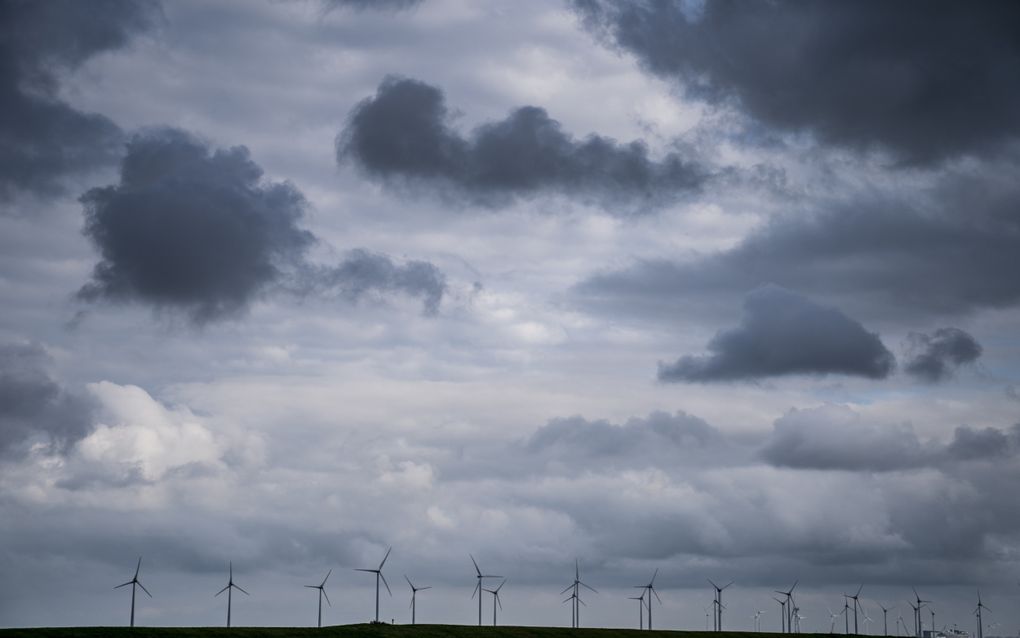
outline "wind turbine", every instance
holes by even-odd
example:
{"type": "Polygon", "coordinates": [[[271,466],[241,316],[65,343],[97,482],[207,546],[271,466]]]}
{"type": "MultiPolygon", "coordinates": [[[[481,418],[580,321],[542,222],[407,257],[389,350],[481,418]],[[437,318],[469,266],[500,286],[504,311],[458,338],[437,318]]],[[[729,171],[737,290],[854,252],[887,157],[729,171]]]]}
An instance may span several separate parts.
{"type": "Polygon", "coordinates": [[[916,588],[912,588],[917,602],[917,605],[915,609],[917,638],[921,638],[923,634],[923,624],[921,610],[925,603],[929,603],[933,601],[922,600],[917,592],[916,588]]]}
{"type": "Polygon", "coordinates": [[[897,618],[897,629],[898,635],[907,635],[907,629],[903,618],[901,613],[897,618]]]}
{"type": "Polygon", "coordinates": [[[934,607],[933,606],[929,606],[929,608],[932,620],[931,629],[934,638],[935,626],[936,628],[935,621],[935,615],[936,611],[934,607]]]}
{"type": "Polygon", "coordinates": [[[843,608],[845,623],[845,634],[849,636],[849,601],[849,597],[844,593],[844,608],[843,608]]]}
{"type": "Polygon", "coordinates": [[[895,607],[889,608],[885,608],[881,602],[876,601],[879,606],[883,612],[883,635],[888,636],[887,619],[887,615],[888,611],[895,609],[895,607]]]}
{"type": "Polygon", "coordinates": [[[715,625],[715,631],[721,631],[722,617],[722,612],[723,608],[721,600],[722,598],[722,591],[732,585],[733,581],[722,587],[720,587],[714,583],[711,579],[707,579],[713,587],[715,591],[716,612],[715,625]]]}
{"type": "Polygon", "coordinates": [[[584,604],[579,597],[579,587],[583,586],[594,593],[598,593],[596,590],[580,580],[579,573],[579,562],[575,558],[575,578],[571,585],[564,589],[561,593],[565,593],[572,589],[574,593],[568,600],[573,600],[572,609],[572,627],[576,628],[580,626],[580,610],[577,603],[584,604]]]}
{"type": "MultiPolygon", "coordinates": [[[[643,615],[645,603],[644,601],[645,591],[640,596],[636,597],[628,597],[632,600],[637,600],[639,604],[639,629],[642,630],[644,629],[643,615]]],[[[707,607],[706,610],[706,630],[707,628],[708,616],[707,607]]]]}
{"type": "Polygon", "coordinates": [[[641,586],[634,586],[637,588],[644,589],[648,594],[648,600],[647,604],[648,614],[648,629],[652,630],[652,595],[654,595],[661,605],[662,601],[654,587],[654,581],[659,571],[657,567],[649,583],[649,584],[641,586]]]}
{"type": "Polygon", "coordinates": [[[492,594],[494,598],[493,609],[493,626],[496,626],[497,620],[497,605],[501,610],[501,604],[499,594],[502,587],[506,582],[506,578],[494,589],[483,589],[483,591],[492,594]]]}
{"type": "Polygon", "coordinates": [[[874,621],[867,612],[862,602],[861,604],[861,609],[864,614],[865,634],[868,634],[870,631],[870,623],[874,621]]]}
{"type": "Polygon", "coordinates": [[[331,602],[329,601],[328,596],[325,592],[324,587],[326,582],[331,574],[331,568],[323,580],[319,585],[306,585],[303,587],[317,589],[319,593],[318,598],[318,627],[321,628],[322,613],[321,603],[324,596],[325,596],[327,602],[331,607],[331,602]]]}
{"type": "Polygon", "coordinates": [[[861,592],[863,588],[863,583],[854,595],[850,595],[844,594],[844,596],[850,599],[854,600],[854,633],[859,635],[858,624],[858,615],[859,597],[861,592]]]}
{"type": "Polygon", "coordinates": [[[146,588],[142,585],[138,579],[142,557],[139,557],[133,578],[129,581],[115,587],[115,589],[131,585],[132,587],[130,622],[130,627],[134,627],[135,609],[136,588],[139,587],[151,598],[152,597],[146,588]]]}
{"type": "Polygon", "coordinates": [[[827,605],[826,608],[830,618],[830,634],[834,634],[835,621],[841,614],[845,613],[845,609],[838,613],[833,613],[831,609],[827,605]]]}
{"type": "Polygon", "coordinates": [[[489,575],[483,574],[473,556],[469,554],[476,571],[477,583],[472,595],[472,599],[477,593],[479,606],[478,609],[479,627],[482,625],[482,584],[484,578],[502,578],[502,576],[494,575],[489,575]]]}
{"type": "Polygon", "coordinates": [[[771,598],[781,605],[781,615],[780,613],[781,620],[781,633],[786,633],[786,628],[785,624],[786,620],[786,601],[780,599],[775,597],[771,598]]]}
{"type": "Polygon", "coordinates": [[[232,590],[237,589],[246,595],[250,595],[243,588],[233,583],[232,576],[232,560],[228,565],[229,572],[228,583],[225,587],[215,594],[214,597],[217,597],[225,591],[228,593],[227,625],[228,629],[231,625],[232,591],[232,590]]]}
{"type": "MultiPolygon", "coordinates": [[[[784,617],[785,623],[784,628],[784,632],[788,631],[792,632],[792,609],[793,605],[783,604],[785,616],[784,617]]],[[[775,592],[786,596],[786,603],[790,603],[792,600],[792,594],[799,581],[799,578],[788,591],[778,590],[774,590],[775,592]]]]}
{"type": "Polygon", "coordinates": [[[764,611],[765,610],[756,610],[753,616],[754,626],[756,632],[761,632],[760,623],[760,618],[764,611]]]}
{"type": "Polygon", "coordinates": [[[412,612],[412,620],[411,624],[414,625],[416,621],[416,595],[417,591],[427,590],[431,588],[431,586],[419,587],[415,587],[409,579],[405,573],[405,579],[410,587],[412,591],[412,595],[410,608],[412,612]]]}
{"type": "Polygon", "coordinates": [[[983,638],[983,626],[982,611],[986,609],[991,610],[984,606],[980,595],[980,590],[978,590],[978,603],[974,613],[977,618],[977,631],[976,638],[983,638]]]}
{"type": "Polygon", "coordinates": [[[387,548],[387,551],[377,569],[355,568],[355,571],[374,573],[376,577],[375,608],[375,623],[379,623],[379,584],[381,579],[391,597],[392,593],[382,573],[382,569],[393,547],[387,548]]]}

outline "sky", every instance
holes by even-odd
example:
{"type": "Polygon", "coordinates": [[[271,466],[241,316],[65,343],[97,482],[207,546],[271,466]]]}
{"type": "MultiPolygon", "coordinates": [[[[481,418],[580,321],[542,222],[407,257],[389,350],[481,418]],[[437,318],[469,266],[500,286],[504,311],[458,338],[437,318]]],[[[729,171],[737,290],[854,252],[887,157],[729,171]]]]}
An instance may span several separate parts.
{"type": "Polygon", "coordinates": [[[390,546],[381,618],[409,622],[407,575],[419,587],[419,622],[477,623],[472,554],[485,572],[504,575],[500,624],[569,625],[570,611],[557,594],[572,582],[576,559],[587,584],[582,625],[636,627],[633,594],[657,572],[656,628],[703,629],[713,593],[706,579],[736,583],[724,593],[725,628],[779,628],[774,591],[796,585],[804,630],[829,631],[833,612],[860,586],[869,633],[881,630],[881,601],[893,634],[915,586],[943,624],[972,631],[979,587],[989,636],[1020,634],[1020,261],[1020,5],[1010,2],[799,2],[547,0],[95,0],[0,1],[0,580],[0,626],[127,624],[126,582],[143,556],[137,622],[146,625],[222,625],[228,562],[249,596],[234,597],[235,625],[313,625],[316,585],[330,569],[325,624],[368,622],[375,601],[371,574],[390,546]]]}

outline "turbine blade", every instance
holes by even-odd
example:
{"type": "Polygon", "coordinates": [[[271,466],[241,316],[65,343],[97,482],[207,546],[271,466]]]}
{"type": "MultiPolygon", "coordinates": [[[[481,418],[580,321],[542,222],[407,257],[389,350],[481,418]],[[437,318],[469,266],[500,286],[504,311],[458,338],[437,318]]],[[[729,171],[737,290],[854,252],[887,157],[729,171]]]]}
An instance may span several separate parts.
{"type": "Polygon", "coordinates": [[[321,584],[320,587],[324,587],[325,584],[331,574],[332,570],[330,569],[321,584]]]}
{"type": "Polygon", "coordinates": [[[372,573],[376,573],[378,570],[359,568],[355,568],[352,570],[356,571],[372,573]]]}
{"type": "Polygon", "coordinates": [[[859,596],[863,588],[863,584],[861,584],[858,589],[855,595],[855,597],[859,596]]]}
{"type": "Polygon", "coordinates": [[[469,555],[476,570],[478,577],[481,577],[482,575],[477,563],[473,557],[473,555],[469,554],[469,555]]]}
{"type": "Polygon", "coordinates": [[[586,606],[587,606],[579,597],[577,600],[581,605],[586,606]]]}
{"type": "Polygon", "coordinates": [[[135,581],[133,580],[114,587],[114,589],[120,588],[129,585],[133,584],[135,581]]]}
{"type": "Polygon", "coordinates": [[[404,577],[410,587],[411,587],[412,591],[416,591],[416,590],[413,584],[409,579],[405,573],[404,576],[404,577]]]}
{"type": "Polygon", "coordinates": [[[662,603],[661,599],[658,594],[656,590],[653,589],[655,588],[650,588],[650,591],[654,594],[656,599],[660,602],[660,605],[662,603]]]}
{"type": "Polygon", "coordinates": [[[560,592],[560,596],[561,595],[566,592],[571,590],[574,586],[572,583],[571,585],[570,585],[560,592]]]}
{"type": "Polygon", "coordinates": [[[327,593],[325,591],[323,587],[320,591],[327,601],[328,604],[331,608],[331,602],[329,598],[327,593]]]}
{"type": "Polygon", "coordinates": [[[214,597],[217,597],[225,591],[231,586],[229,585],[228,585],[215,594],[214,597]]]}
{"type": "Polygon", "coordinates": [[[380,564],[378,569],[381,570],[392,550],[392,547],[389,547],[381,563],[380,564]]]}
{"type": "Polygon", "coordinates": [[[656,568],[653,574],[653,576],[650,582],[650,586],[653,585],[654,585],[655,577],[656,579],[659,570],[660,569],[656,568]]]}
{"type": "Polygon", "coordinates": [[[730,581],[729,583],[722,588],[724,590],[734,584],[734,581],[730,581]]]}
{"type": "Polygon", "coordinates": [[[139,574],[142,557],[140,556],[137,563],[136,567],[136,571],[134,577],[136,580],[139,574]]]}
{"type": "Polygon", "coordinates": [[[388,584],[384,576],[380,570],[378,574],[386,588],[390,596],[392,596],[392,593],[388,584]]]}
{"type": "Polygon", "coordinates": [[[597,590],[582,582],[578,583],[584,587],[595,593],[599,593],[598,592],[597,590]]]}
{"type": "Polygon", "coordinates": [[[320,587],[319,586],[311,585],[306,585],[303,587],[307,588],[320,589],[320,587]]]}
{"type": "Polygon", "coordinates": [[[246,595],[250,595],[249,593],[239,586],[235,584],[234,587],[246,595]]]}
{"type": "Polygon", "coordinates": [[[425,590],[430,589],[433,587],[431,586],[424,586],[426,587],[422,587],[418,588],[418,591],[422,591],[425,590]]]}
{"type": "Polygon", "coordinates": [[[718,590],[720,588],[710,579],[706,579],[713,587],[714,588],[718,590]]]}
{"type": "Polygon", "coordinates": [[[473,590],[471,598],[473,600],[476,594],[478,594],[481,586],[481,582],[480,579],[477,585],[476,583],[476,587],[473,590]]]}
{"type": "Polygon", "coordinates": [[[502,606],[498,594],[494,594],[495,599],[497,604],[498,605],[500,610],[502,610],[502,606]]]}
{"type": "Polygon", "coordinates": [[[137,581],[136,581],[139,587],[151,598],[152,598],[152,596],[150,592],[144,587],[141,582],[137,581]]]}

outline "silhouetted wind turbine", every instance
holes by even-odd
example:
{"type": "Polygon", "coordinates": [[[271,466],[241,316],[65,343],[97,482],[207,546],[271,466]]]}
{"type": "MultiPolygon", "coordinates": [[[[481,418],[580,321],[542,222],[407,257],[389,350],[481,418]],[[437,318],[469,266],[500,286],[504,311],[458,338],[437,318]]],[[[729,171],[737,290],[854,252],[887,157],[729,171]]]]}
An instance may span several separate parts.
{"type": "Polygon", "coordinates": [[[929,603],[933,601],[921,600],[915,588],[912,588],[915,594],[915,597],[917,601],[917,606],[915,612],[917,619],[917,634],[918,638],[921,638],[923,631],[923,626],[921,610],[925,603],[929,603]]]}
{"type": "Polygon", "coordinates": [[[492,594],[494,598],[493,607],[493,626],[496,626],[497,622],[497,605],[500,610],[501,608],[499,593],[502,587],[506,582],[506,578],[494,589],[482,589],[486,592],[492,594]]]}
{"type": "Polygon", "coordinates": [[[232,592],[233,589],[237,589],[246,595],[250,595],[243,588],[233,583],[232,576],[232,560],[228,565],[229,572],[228,583],[225,587],[215,594],[214,597],[217,597],[225,591],[228,593],[227,628],[231,627],[232,592]]]}
{"type": "Polygon", "coordinates": [[[761,615],[765,613],[764,610],[756,610],[753,618],[754,622],[754,626],[756,633],[761,631],[760,623],[760,619],[761,615]]]}
{"type": "Polygon", "coordinates": [[[659,571],[657,567],[648,585],[636,586],[634,587],[642,589],[649,593],[647,606],[648,612],[648,629],[652,630],[652,595],[654,595],[661,605],[662,601],[654,587],[654,581],[659,571]]]}
{"type": "Polygon", "coordinates": [[[771,598],[781,605],[781,612],[780,616],[781,620],[781,633],[786,633],[786,601],[780,599],[775,597],[771,598]]]}
{"type": "Polygon", "coordinates": [[[934,637],[935,626],[936,628],[935,621],[935,614],[936,610],[933,606],[929,606],[932,622],[931,626],[932,628],[931,630],[934,637]]]}
{"type": "MultiPolygon", "coordinates": [[[[792,618],[792,605],[783,604],[785,624],[784,625],[784,632],[788,631],[792,632],[793,627],[792,618]]],[[[778,590],[774,590],[775,592],[786,596],[786,603],[790,603],[792,599],[792,595],[800,579],[797,579],[788,591],[778,590]]]]}
{"type": "Polygon", "coordinates": [[[883,612],[883,635],[888,636],[887,619],[887,615],[888,611],[895,609],[895,607],[889,608],[885,608],[881,602],[876,601],[879,606],[883,612]]]}
{"type": "Polygon", "coordinates": [[[325,596],[327,603],[332,606],[324,589],[325,584],[331,573],[331,568],[322,582],[318,585],[306,585],[303,587],[317,589],[318,591],[318,627],[321,628],[322,614],[321,602],[324,596],[325,596]]]}
{"type": "Polygon", "coordinates": [[[573,583],[562,591],[561,594],[573,589],[574,595],[570,598],[573,600],[572,609],[572,627],[580,627],[580,610],[578,604],[582,601],[579,597],[579,587],[583,586],[594,593],[598,593],[596,590],[580,580],[579,573],[579,563],[575,558],[575,577],[573,583]]]}
{"type": "Polygon", "coordinates": [[[412,591],[412,595],[410,607],[412,614],[412,626],[416,621],[416,595],[417,591],[427,590],[431,588],[431,586],[419,587],[415,587],[405,573],[405,578],[412,591]]]}
{"type": "Polygon", "coordinates": [[[977,631],[976,638],[983,638],[983,624],[982,611],[989,608],[983,604],[980,594],[980,590],[978,590],[978,603],[974,613],[977,618],[977,631]]]}
{"type": "Polygon", "coordinates": [[[913,612],[914,619],[914,633],[915,637],[919,636],[919,632],[918,623],[920,612],[919,607],[912,602],[908,601],[908,605],[912,608],[913,612]]]}
{"type": "Polygon", "coordinates": [[[838,617],[844,613],[843,611],[837,613],[833,613],[831,609],[827,605],[826,608],[830,618],[830,634],[834,634],[834,630],[835,622],[838,617]]]}
{"type": "Polygon", "coordinates": [[[716,609],[716,614],[715,631],[721,631],[723,605],[721,601],[722,595],[722,591],[732,585],[733,581],[722,587],[720,587],[714,583],[711,579],[707,579],[713,587],[715,591],[716,609]]]}
{"type": "MultiPolygon", "coordinates": [[[[644,599],[645,594],[644,592],[638,597],[628,597],[632,600],[637,600],[639,604],[639,629],[642,630],[644,629],[643,615],[644,609],[644,599]]],[[[708,619],[707,607],[706,609],[706,626],[707,624],[707,617],[708,619]]]]}
{"type": "Polygon", "coordinates": [[[479,601],[478,615],[480,627],[482,624],[482,583],[484,578],[502,578],[502,576],[494,575],[489,575],[483,574],[473,556],[469,554],[476,571],[477,583],[472,595],[472,599],[477,593],[479,601]]]}
{"type": "Polygon", "coordinates": [[[130,619],[130,627],[134,627],[135,609],[136,588],[139,587],[151,598],[152,597],[146,588],[142,585],[138,579],[142,557],[139,557],[133,578],[129,581],[115,587],[115,589],[131,585],[132,588],[130,619]]]}
{"type": "Polygon", "coordinates": [[[387,551],[377,569],[355,568],[355,571],[360,571],[370,573],[374,573],[376,577],[375,608],[375,622],[379,623],[379,585],[381,580],[392,597],[392,593],[385,578],[382,573],[382,569],[393,547],[387,548],[387,551]]]}
{"type": "Polygon", "coordinates": [[[854,600],[854,633],[857,634],[859,633],[858,626],[858,615],[859,597],[861,592],[863,588],[863,583],[854,595],[849,595],[843,594],[848,598],[854,600]]]}
{"type": "Polygon", "coordinates": [[[849,636],[849,601],[849,596],[844,593],[844,607],[843,609],[845,621],[845,634],[849,636]]]}
{"type": "Polygon", "coordinates": [[[870,631],[870,623],[874,621],[867,612],[865,608],[863,603],[859,606],[864,614],[865,634],[868,634],[870,631]]]}

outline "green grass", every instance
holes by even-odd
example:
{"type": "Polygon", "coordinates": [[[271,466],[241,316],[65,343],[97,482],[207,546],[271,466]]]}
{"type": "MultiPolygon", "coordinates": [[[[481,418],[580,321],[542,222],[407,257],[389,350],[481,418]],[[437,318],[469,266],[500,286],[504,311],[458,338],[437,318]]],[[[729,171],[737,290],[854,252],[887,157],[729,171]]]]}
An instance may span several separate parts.
{"type": "MultiPolygon", "coordinates": [[[[632,629],[610,629],[551,627],[484,627],[460,625],[386,625],[355,624],[321,628],[237,627],[229,629],[221,627],[137,627],[133,629],[125,627],[76,627],[56,628],[0,629],[0,638],[269,638],[472,638],[477,636],[488,638],[648,638],[647,633],[632,629]]],[[[690,638],[780,638],[783,634],[740,632],[668,631],[654,630],[654,635],[690,638]]],[[[832,638],[827,634],[799,634],[799,638],[832,638]]]]}

